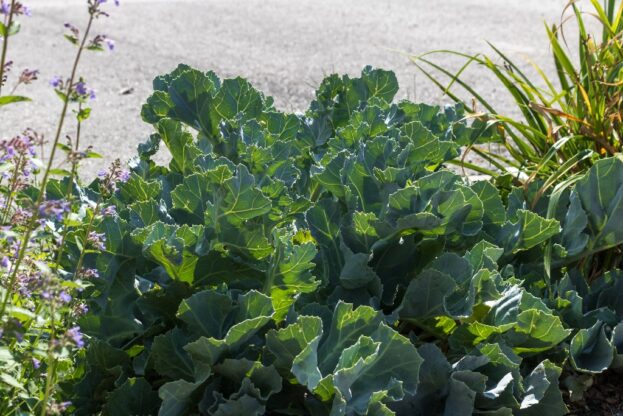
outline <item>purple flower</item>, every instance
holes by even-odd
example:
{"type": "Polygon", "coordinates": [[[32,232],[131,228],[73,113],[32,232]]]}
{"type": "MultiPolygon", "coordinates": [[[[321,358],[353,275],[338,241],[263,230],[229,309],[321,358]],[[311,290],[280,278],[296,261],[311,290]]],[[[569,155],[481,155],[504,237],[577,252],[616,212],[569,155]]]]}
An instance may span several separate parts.
{"type": "Polygon", "coordinates": [[[10,262],[8,257],[6,256],[4,256],[0,261],[0,266],[1,266],[6,269],[8,269],[10,266],[10,262]]]}
{"type": "Polygon", "coordinates": [[[118,177],[118,181],[125,183],[126,182],[130,179],[130,172],[127,170],[121,170],[119,173],[118,177]]]}
{"type": "Polygon", "coordinates": [[[85,314],[87,313],[89,309],[87,305],[85,303],[81,302],[81,303],[76,304],[74,308],[74,313],[76,316],[80,316],[85,314]]]}
{"type": "Polygon", "coordinates": [[[62,84],[62,78],[59,76],[54,76],[50,81],[49,83],[52,87],[57,88],[59,88],[62,84]]]}
{"type": "Polygon", "coordinates": [[[65,23],[64,26],[66,28],[72,33],[72,40],[73,38],[76,42],[79,35],[79,29],[74,25],[70,23],[65,23]]]}
{"type": "Polygon", "coordinates": [[[0,3],[0,14],[8,15],[10,11],[10,4],[6,2],[4,1],[6,0],[1,0],[0,3]]]}
{"type": "Polygon", "coordinates": [[[68,303],[71,302],[72,298],[67,292],[63,291],[61,291],[59,295],[59,299],[64,303],[68,303]]]}
{"type": "Polygon", "coordinates": [[[40,360],[37,360],[39,359],[33,357],[32,360],[33,366],[35,369],[39,369],[41,364],[40,360]]]}
{"type": "Polygon", "coordinates": [[[64,213],[69,212],[70,208],[68,201],[58,200],[50,200],[42,203],[39,208],[39,213],[40,217],[45,218],[53,218],[60,222],[63,218],[64,213]]]}
{"type": "Polygon", "coordinates": [[[66,335],[78,348],[80,348],[84,347],[83,335],[80,331],[80,327],[79,326],[75,326],[67,330],[66,335]]]}
{"type": "Polygon", "coordinates": [[[105,250],[106,248],[105,244],[106,238],[104,233],[98,233],[94,231],[91,231],[88,236],[87,238],[87,242],[94,248],[100,250],[105,250]]]}
{"type": "Polygon", "coordinates": [[[99,278],[99,274],[97,270],[96,269],[88,268],[82,268],[78,274],[78,276],[84,279],[88,279],[99,278]]]}
{"type": "Polygon", "coordinates": [[[106,37],[105,42],[109,50],[112,51],[115,49],[115,41],[111,39],[107,38],[106,37]]]}
{"type": "Polygon", "coordinates": [[[76,83],[75,88],[76,93],[83,96],[88,94],[88,89],[87,91],[86,85],[83,81],[79,81],[81,82],[76,83]]]}
{"type": "Polygon", "coordinates": [[[101,210],[101,215],[104,216],[108,216],[112,217],[116,216],[117,212],[116,210],[116,206],[112,205],[106,207],[101,210]]]}

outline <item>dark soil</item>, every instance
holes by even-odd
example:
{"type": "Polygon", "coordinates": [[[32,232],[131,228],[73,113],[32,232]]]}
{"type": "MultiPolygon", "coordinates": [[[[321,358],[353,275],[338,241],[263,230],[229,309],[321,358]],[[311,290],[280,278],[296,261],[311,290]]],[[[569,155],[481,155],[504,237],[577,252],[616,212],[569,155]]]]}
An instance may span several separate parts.
{"type": "Polygon", "coordinates": [[[568,394],[564,396],[570,411],[569,416],[591,416],[596,415],[623,416],[623,371],[618,371],[610,370],[594,377],[592,386],[585,392],[583,400],[574,402],[571,402],[568,394]]]}

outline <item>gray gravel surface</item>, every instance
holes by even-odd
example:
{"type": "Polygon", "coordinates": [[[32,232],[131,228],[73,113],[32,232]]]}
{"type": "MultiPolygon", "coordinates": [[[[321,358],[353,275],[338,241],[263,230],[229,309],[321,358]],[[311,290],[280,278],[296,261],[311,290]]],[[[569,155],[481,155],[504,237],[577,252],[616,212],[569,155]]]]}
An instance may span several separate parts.
{"type": "MultiPolygon", "coordinates": [[[[140,107],[151,92],[151,81],[156,75],[167,72],[182,62],[229,77],[240,75],[249,79],[261,90],[274,97],[279,108],[290,111],[305,111],[316,87],[325,75],[335,72],[356,75],[366,64],[395,70],[401,86],[399,97],[434,103],[443,103],[448,101],[414,66],[402,52],[417,54],[436,49],[451,49],[472,53],[488,51],[487,40],[495,44],[514,58],[521,60],[528,57],[548,70],[552,69],[543,22],[558,22],[565,0],[248,0],[122,0],[122,7],[107,6],[112,17],[97,21],[94,33],[104,33],[118,41],[115,53],[87,54],[79,70],[97,90],[97,99],[92,103],[93,116],[84,126],[83,140],[105,156],[104,160],[89,161],[84,168],[88,177],[117,157],[126,160],[134,154],[136,145],[150,134],[150,127],[140,120],[140,107]],[[122,95],[119,91],[133,89],[130,95],[122,95]]],[[[41,69],[41,80],[19,91],[34,98],[34,102],[0,108],[0,137],[9,137],[29,126],[51,137],[61,107],[47,81],[53,76],[67,74],[75,49],[63,39],[63,23],[71,22],[79,26],[86,23],[85,0],[23,0],[33,8],[34,17],[23,19],[23,33],[15,37],[9,52],[18,69],[27,67],[41,69]]],[[[481,70],[474,68],[467,73],[468,80],[478,83],[484,96],[500,106],[511,108],[503,91],[481,70]]],[[[460,61],[440,55],[437,62],[456,67],[460,61]]],[[[68,118],[66,134],[73,134],[74,122],[68,118]]]]}

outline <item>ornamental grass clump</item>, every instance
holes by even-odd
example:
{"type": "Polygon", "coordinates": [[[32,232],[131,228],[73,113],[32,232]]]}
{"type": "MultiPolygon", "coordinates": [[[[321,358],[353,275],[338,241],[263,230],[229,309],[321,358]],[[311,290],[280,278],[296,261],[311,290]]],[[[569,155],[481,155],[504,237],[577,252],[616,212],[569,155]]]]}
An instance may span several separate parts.
{"type": "Polygon", "coordinates": [[[471,117],[479,118],[497,126],[500,132],[495,141],[502,144],[504,151],[482,145],[485,141],[467,149],[496,167],[494,171],[467,163],[463,159],[458,163],[494,176],[512,170],[519,180],[522,176],[529,182],[539,178],[548,179],[542,192],[562,181],[580,177],[599,157],[610,157],[621,153],[623,146],[621,134],[623,103],[623,79],[621,71],[623,67],[623,5],[615,0],[604,0],[602,4],[598,0],[582,1],[572,0],[564,9],[560,24],[545,27],[556,71],[549,75],[535,63],[529,62],[535,69],[534,75],[524,71],[501,50],[492,45],[493,55],[469,55],[454,51],[434,51],[413,57],[414,64],[448,96],[458,102],[463,102],[456,90],[462,87],[472,98],[477,106],[465,104],[472,110],[471,117]],[[500,110],[479,93],[479,86],[468,84],[462,77],[465,70],[473,64],[480,65],[497,78],[517,106],[518,117],[509,117],[509,109],[500,110]],[[454,72],[433,61],[431,55],[448,54],[468,59],[458,72],[454,72]],[[591,34],[588,28],[595,22],[601,29],[601,33],[591,34]],[[579,37],[572,40],[569,34],[576,29],[579,37]]]}
{"type": "MultiPolygon", "coordinates": [[[[67,23],[65,38],[76,47],[76,55],[66,77],[54,76],[49,83],[62,102],[56,130],[47,141],[44,135],[29,128],[11,138],[0,140],[0,366],[0,414],[61,414],[74,409],[60,385],[75,376],[74,358],[87,342],[76,319],[85,314],[89,308],[78,296],[99,275],[96,270],[82,267],[82,259],[86,254],[107,249],[104,237],[94,231],[95,224],[115,213],[106,206],[105,198],[113,192],[117,181],[124,177],[118,162],[97,183],[98,199],[91,201],[85,192],[79,190],[78,170],[81,160],[99,156],[79,142],[82,126],[90,114],[89,101],[95,98],[95,92],[79,74],[79,65],[83,52],[114,48],[114,42],[105,35],[92,35],[93,20],[109,15],[104,9],[105,0],[87,0],[88,23],[83,31],[67,23]],[[77,132],[74,136],[63,136],[67,115],[74,113],[77,132]],[[59,151],[64,153],[65,170],[56,169],[59,151]],[[68,240],[81,247],[75,252],[68,252],[68,240]]],[[[0,114],[3,106],[31,101],[19,94],[24,87],[42,77],[44,71],[25,69],[14,79],[11,75],[16,64],[10,60],[10,42],[20,29],[20,18],[32,15],[29,7],[15,0],[0,0],[0,7],[0,114]]]]}

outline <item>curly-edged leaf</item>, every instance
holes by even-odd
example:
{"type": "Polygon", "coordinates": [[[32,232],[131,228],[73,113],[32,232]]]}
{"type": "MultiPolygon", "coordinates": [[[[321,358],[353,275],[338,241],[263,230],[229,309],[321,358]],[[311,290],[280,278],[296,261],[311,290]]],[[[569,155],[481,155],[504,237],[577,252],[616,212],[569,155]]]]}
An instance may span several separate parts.
{"type": "Polygon", "coordinates": [[[612,368],[616,368],[619,369],[623,367],[623,322],[615,326],[612,332],[611,341],[615,350],[615,356],[612,364],[612,368]]]}
{"type": "Polygon", "coordinates": [[[503,254],[504,250],[486,241],[481,241],[476,244],[468,251],[466,253],[464,257],[470,264],[473,270],[479,270],[483,268],[490,270],[497,270],[497,262],[503,254]]]}
{"type": "Polygon", "coordinates": [[[271,395],[275,394],[281,391],[282,387],[282,379],[274,366],[264,366],[261,362],[244,359],[234,360],[236,359],[225,359],[222,363],[215,366],[214,372],[235,385],[241,385],[245,379],[249,380],[260,393],[258,399],[265,401],[269,399],[271,395]]]}
{"type": "Polygon", "coordinates": [[[191,331],[196,334],[221,339],[225,334],[227,329],[229,315],[234,309],[234,303],[230,296],[209,290],[195,293],[195,294],[181,302],[177,313],[177,317],[186,323],[191,331]]]}
{"type": "Polygon", "coordinates": [[[273,235],[275,243],[275,251],[270,259],[264,287],[264,291],[270,294],[275,312],[275,318],[278,322],[283,319],[291,305],[295,302],[298,296],[304,293],[311,293],[317,288],[320,282],[316,280],[311,271],[315,267],[313,261],[317,253],[315,245],[311,243],[296,244],[293,236],[280,230],[276,230],[273,235]]]}
{"type": "Polygon", "coordinates": [[[213,121],[225,120],[232,121],[239,117],[244,121],[258,117],[261,113],[263,108],[263,101],[261,93],[254,89],[249,82],[241,78],[224,80],[218,92],[215,94],[211,109],[213,121]]]}
{"type": "Polygon", "coordinates": [[[448,396],[445,404],[444,415],[470,415],[474,413],[474,406],[476,395],[484,393],[486,387],[485,383],[486,379],[485,375],[477,372],[465,370],[454,371],[450,376],[448,396]]]}
{"type": "Polygon", "coordinates": [[[330,199],[323,199],[307,211],[305,215],[306,220],[309,225],[312,234],[319,246],[319,250],[316,263],[321,272],[319,276],[325,284],[330,282],[336,284],[344,263],[343,255],[340,249],[340,242],[339,237],[340,233],[341,213],[340,207],[338,203],[330,199]]]}
{"type": "Polygon", "coordinates": [[[390,195],[388,218],[395,219],[397,228],[403,230],[412,229],[430,235],[441,235],[455,232],[467,236],[472,236],[478,233],[482,227],[483,207],[482,202],[474,191],[460,184],[460,177],[446,171],[439,171],[420,179],[411,186],[402,189],[390,195]],[[417,217],[425,213],[429,216],[425,219],[417,217]],[[430,216],[438,221],[430,221],[430,216]]]}
{"type": "Polygon", "coordinates": [[[242,384],[240,390],[232,394],[226,399],[221,392],[214,393],[215,403],[212,403],[208,413],[215,416],[236,416],[241,415],[260,416],[266,414],[266,410],[262,402],[258,397],[259,391],[249,379],[245,379],[242,384]]]}
{"type": "Polygon", "coordinates": [[[186,215],[182,218],[190,224],[203,224],[206,210],[207,210],[210,196],[209,195],[214,192],[209,176],[205,173],[198,173],[183,177],[183,182],[176,187],[171,194],[174,209],[182,210],[186,215]]]}
{"type": "Polygon", "coordinates": [[[574,257],[580,254],[585,248],[588,242],[589,236],[584,231],[588,223],[588,219],[586,214],[582,208],[581,202],[576,192],[570,194],[569,202],[569,207],[563,223],[561,235],[561,243],[565,248],[567,255],[571,257],[574,257]]]}
{"type": "Polygon", "coordinates": [[[122,202],[129,204],[137,202],[150,201],[159,197],[162,191],[162,186],[160,183],[153,181],[149,182],[139,176],[135,173],[132,173],[127,181],[119,185],[119,196],[122,202]]]}
{"type": "Polygon", "coordinates": [[[239,165],[234,176],[224,182],[222,189],[222,196],[220,196],[212,202],[207,203],[208,208],[205,212],[205,221],[207,225],[215,226],[222,220],[234,226],[238,226],[249,220],[268,213],[272,207],[272,201],[264,195],[260,189],[256,186],[255,179],[244,165],[239,165]]]}
{"type": "Polygon", "coordinates": [[[455,290],[456,285],[454,280],[446,274],[433,269],[427,269],[411,281],[404,296],[400,309],[400,318],[407,320],[422,321],[447,314],[444,307],[444,299],[455,290]]]}
{"type": "Polygon", "coordinates": [[[154,339],[149,359],[153,362],[154,367],[159,373],[168,377],[174,380],[179,379],[190,380],[194,380],[194,367],[190,358],[184,349],[189,339],[180,329],[176,328],[164,334],[157,336],[154,339]]]}
{"type": "Polygon", "coordinates": [[[157,222],[145,229],[140,229],[134,232],[135,240],[143,243],[143,254],[163,267],[171,278],[175,280],[193,283],[195,268],[199,257],[194,253],[194,249],[203,230],[201,226],[197,226],[189,227],[185,225],[180,227],[165,224],[161,222],[157,222]]]}
{"type": "Polygon", "coordinates": [[[263,294],[255,291],[250,291],[239,296],[236,301],[236,307],[231,309],[226,316],[220,311],[215,311],[221,304],[201,305],[199,301],[205,296],[215,297],[212,295],[206,295],[210,292],[206,290],[205,294],[193,300],[194,310],[186,309],[188,304],[180,306],[181,317],[195,326],[201,326],[204,332],[212,331],[220,327],[220,331],[223,335],[212,337],[203,336],[189,344],[184,348],[191,356],[196,368],[210,369],[227,351],[234,352],[255,336],[257,332],[268,325],[274,315],[270,298],[263,294]],[[200,313],[213,313],[210,323],[203,322],[198,323],[200,313]]]}
{"type": "Polygon", "coordinates": [[[184,129],[183,124],[170,118],[166,118],[159,121],[156,127],[162,139],[171,153],[172,159],[170,165],[172,170],[181,173],[192,174],[193,163],[196,157],[201,156],[201,151],[196,145],[193,136],[184,129]]]}
{"type": "Polygon", "coordinates": [[[590,328],[579,330],[572,339],[570,345],[570,351],[571,363],[576,370],[589,373],[599,373],[608,369],[614,358],[614,347],[612,343],[605,334],[604,324],[598,321],[590,328]]]}
{"type": "Polygon", "coordinates": [[[623,320],[623,271],[619,270],[612,270],[595,280],[591,286],[589,292],[585,297],[585,306],[591,310],[607,309],[613,313],[616,318],[608,320],[609,324],[614,325],[623,320]]]}
{"type": "Polygon", "coordinates": [[[513,328],[513,332],[506,333],[505,339],[516,353],[535,352],[543,351],[551,348],[557,345],[569,336],[571,330],[564,328],[559,317],[534,309],[530,309],[520,313],[517,317],[517,323],[513,328]]]}
{"type": "Polygon", "coordinates": [[[585,176],[576,183],[575,190],[580,200],[588,218],[589,241],[588,248],[592,252],[617,245],[623,243],[623,229],[619,221],[623,216],[623,161],[617,158],[598,160],[585,176]]]}
{"type": "Polygon", "coordinates": [[[406,414],[429,414],[433,415],[442,414],[445,403],[445,397],[451,371],[451,366],[442,352],[437,346],[432,343],[425,343],[418,348],[418,354],[422,357],[423,361],[419,370],[419,380],[416,392],[415,394],[407,394],[403,400],[389,404],[391,408],[399,415],[406,414]]]}
{"type": "Polygon", "coordinates": [[[163,202],[157,203],[156,200],[150,200],[148,201],[138,201],[132,204],[127,205],[130,214],[129,217],[129,222],[133,229],[147,227],[157,222],[162,222],[169,223],[174,221],[169,215],[167,211],[166,206],[163,202]]]}
{"type": "Polygon", "coordinates": [[[123,384],[109,394],[104,411],[104,415],[142,415],[147,416],[157,414],[160,406],[160,402],[157,392],[153,390],[150,384],[143,378],[129,378],[123,384]]]}
{"type": "Polygon", "coordinates": [[[559,222],[554,219],[546,219],[530,211],[519,208],[516,212],[517,222],[512,222],[508,221],[503,227],[497,239],[499,245],[504,248],[506,253],[515,253],[532,248],[546,241],[560,232],[559,222]]]}
{"type": "Polygon", "coordinates": [[[565,415],[568,411],[564,403],[558,382],[562,370],[548,360],[544,360],[524,379],[524,387],[525,393],[516,414],[523,416],[565,415]]]}
{"type": "Polygon", "coordinates": [[[504,223],[506,219],[506,211],[497,188],[489,182],[485,181],[478,181],[470,187],[476,194],[482,202],[484,211],[483,218],[484,229],[489,233],[494,233],[496,229],[504,223]]]}
{"type": "Polygon", "coordinates": [[[266,336],[266,347],[274,357],[273,364],[285,379],[291,379],[293,375],[300,384],[311,386],[316,386],[320,381],[322,376],[317,366],[318,361],[317,350],[322,334],[322,320],[315,316],[299,316],[296,322],[278,330],[270,330],[266,336]]]}
{"type": "Polygon", "coordinates": [[[355,344],[343,350],[333,374],[333,384],[347,402],[347,413],[351,411],[360,414],[365,414],[373,397],[380,392],[388,392],[384,400],[389,402],[403,399],[405,392],[414,394],[417,386],[422,359],[411,342],[383,323],[378,328],[370,337],[361,335],[355,344]],[[397,361],[394,357],[401,357],[397,361]]]}
{"type": "Polygon", "coordinates": [[[382,314],[367,306],[363,306],[353,309],[354,305],[340,302],[335,307],[332,321],[329,330],[318,351],[318,356],[320,360],[319,367],[323,375],[333,372],[339,360],[340,355],[344,349],[354,344],[360,336],[370,336],[379,326],[383,320],[382,314]]]}
{"type": "Polygon", "coordinates": [[[158,413],[159,416],[180,416],[188,414],[190,409],[195,405],[197,401],[201,399],[202,388],[209,374],[208,373],[205,377],[196,382],[192,382],[184,380],[178,380],[166,383],[158,390],[159,398],[163,401],[158,413]]]}
{"type": "Polygon", "coordinates": [[[140,158],[147,160],[158,152],[161,140],[161,136],[157,134],[152,134],[146,141],[138,145],[138,154],[140,158]]]}

